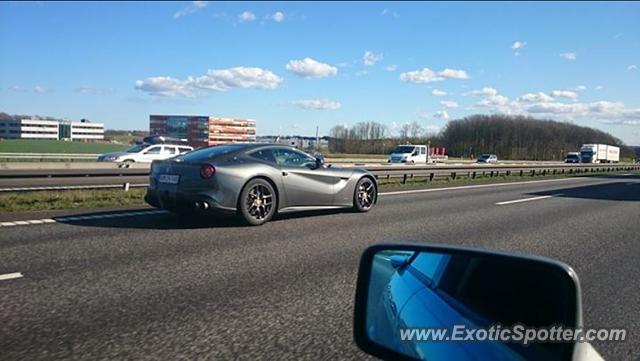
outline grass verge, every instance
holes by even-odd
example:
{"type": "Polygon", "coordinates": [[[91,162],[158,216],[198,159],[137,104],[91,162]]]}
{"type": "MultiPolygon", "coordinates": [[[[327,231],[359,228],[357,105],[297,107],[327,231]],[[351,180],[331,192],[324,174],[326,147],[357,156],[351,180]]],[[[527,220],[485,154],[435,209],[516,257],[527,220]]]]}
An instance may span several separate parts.
{"type": "Polygon", "coordinates": [[[122,189],[82,190],[54,191],[38,191],[0,194],[0,212],[20,212],[50,210],[63,210],[87,208],[87,209],[104,207],[138,205],[144,205],[145,203],[143,198],[146,191],[146,188],[134,188],[125,193],[122,189]]]}

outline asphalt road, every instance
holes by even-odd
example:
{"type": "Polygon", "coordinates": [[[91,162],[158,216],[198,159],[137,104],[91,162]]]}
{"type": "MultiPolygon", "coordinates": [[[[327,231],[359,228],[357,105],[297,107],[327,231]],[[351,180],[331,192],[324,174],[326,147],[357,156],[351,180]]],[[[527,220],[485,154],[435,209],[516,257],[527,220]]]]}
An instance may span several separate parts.
{"type": "Polygon", "coordinates": [[[367,358],[352,342],[352,309],[358,260],[365,246],[382,241],[414,240],[418,242],[460,244],[553,257],[572,265],[581,278],[586,326],[599,327],[625,327],[629,333],[626,342],[597,342],[593,345],[607,360],[636,360],[640,349],[640,300],[638,258],[640,254],[640,176],[624,175],[559,180],[515,185],[381,196],[378,207],[368,214],[336,212],[306,214],[284,217],[260,227],[245,227],[228,218],[205,221],[185,221],[168,214],[71,220],[65,223],[0,227],[0,274],[22,272],[23,278],[0,281],[0,359],[7,360],[72,359],[217,359],[341,360],[367,358]],[[531,201],[499,205],[495,203],[547,195],[551,197],[531,201]]]}

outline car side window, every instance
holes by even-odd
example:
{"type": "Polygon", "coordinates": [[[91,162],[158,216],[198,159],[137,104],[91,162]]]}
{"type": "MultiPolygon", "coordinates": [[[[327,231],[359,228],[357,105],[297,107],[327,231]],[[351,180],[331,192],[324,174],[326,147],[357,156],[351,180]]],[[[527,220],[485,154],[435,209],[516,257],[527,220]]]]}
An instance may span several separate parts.
{"type": "Polygon", "coordinates": [[[301,152],[290,149],[279,148],[281,149],[275,149],[274,152],[277,164],[281,166],[298,167],[305,167],[311,164],[315,164],[315,159],[301,152]]]}
{"type": "Polygon", "coordinates": [[[186,153],[192,150],[190,148],[182,147],[177,148],[179,149],[179,153],[182,154],[186,153]]]}
{"type": "Polygon", "coordinates": [[[160,154],[161,150],[161,146],[154,146],[152,147],[147,149],[144,153],[145,154],[160,154]]]}
{"type": "Polygon", "coordinates": [[[260,150],[250,153],[250,156],[261,160],[273,163],[277,163],[272,150],[270,149],[262,149],[264,150],[260,150]]]}
{"type": "Polygon", "coordinates": [[[164,150],[165,154],[175,154],[176,150],[175,147],[171,146],[164,146],[164,150]]]}

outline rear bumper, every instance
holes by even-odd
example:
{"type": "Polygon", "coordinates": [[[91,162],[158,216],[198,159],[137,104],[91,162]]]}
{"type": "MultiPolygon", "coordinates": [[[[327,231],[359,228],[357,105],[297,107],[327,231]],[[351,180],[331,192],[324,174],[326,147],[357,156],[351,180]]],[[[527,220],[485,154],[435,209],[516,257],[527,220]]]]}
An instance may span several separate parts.
{"type": "Polygon", "coordinates": [[[214,198],[209,195],[201,193],[193,193],[160,191],[148,189],[144,199],[146,203],[154,207],[172,211],[191,210],[209,213],[236,213],[236,208],[223,207],[214,198]]]}

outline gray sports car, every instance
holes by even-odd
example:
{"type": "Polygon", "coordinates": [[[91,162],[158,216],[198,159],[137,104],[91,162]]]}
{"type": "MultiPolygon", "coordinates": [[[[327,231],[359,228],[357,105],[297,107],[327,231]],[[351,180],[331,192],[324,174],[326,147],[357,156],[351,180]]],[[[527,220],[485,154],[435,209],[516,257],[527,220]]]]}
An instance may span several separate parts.
{"type": "Polygon", "coordinates": [[[317,209],[350,208],[360,212],[370,211],[377,201],[377,181],[369,171],[359,168],[333,167],[324,165],[322,160],[294,148],[278,144],[236,143],[201,149],[166,160],[154,161],[151,166],[150,183],[144,200],[152,206],[169,210],[178,214],[199,211],[217,211],[234,212],[242,216],[250,225],[260,225],[270,220],[277,213],[317,209]]]}

